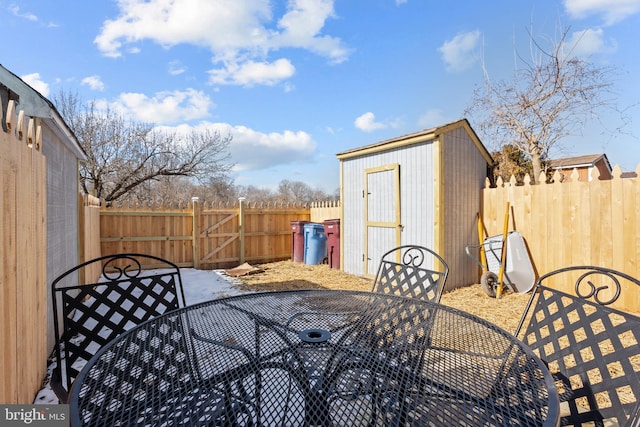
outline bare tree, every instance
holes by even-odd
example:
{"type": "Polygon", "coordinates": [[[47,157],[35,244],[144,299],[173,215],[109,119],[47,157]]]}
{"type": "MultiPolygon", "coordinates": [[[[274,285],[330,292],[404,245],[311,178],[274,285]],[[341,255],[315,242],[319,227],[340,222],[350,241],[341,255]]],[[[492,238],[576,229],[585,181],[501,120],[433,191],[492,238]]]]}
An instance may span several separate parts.
{"type": "Polygon", "coordinates": [[[120,114],[110,109],[99,110],[93,101],[85,106],[78,100],[77,96],[60,93],[54,100],[59,111],[78,139],[89,159],[80,165],[80,183],[83,190],[109,202],[126,197],[136,197],[141,200],[150,199],[144,195],[136,195],[136,191],[148,191],[152,183],[168,177],[186,177],[203,180],[226,179],[232,165],[227,150],[232,136],[223,137],[217,132],[204,131],[183,135],[158,131],[150,124],[127,120],[120,114]]]}
{"type": "Polygon", "coordinates": [[[291,181],[286,179],[279,182],[276,192],[267,188],[261,188],[251,185],[245,187],[239,186],[235,188],[235,194],[243,196],[250,202],[294,203],[302,205],[320,201],[339,200],[339,191],[337,190],[332,194],[327,194],[320,188],[312,189],[308,184],[298,181],[291,181]]]}
{"type": "Polygon", "coordinates": [[[545,48],[530,35],[530,59],[526,60],[517,55],[517,64],[512,80],[493,82],[484,66],[484,85],[476,90],[465,115],[479,118],[476,124],[478,132],[499,147],[509,144],[516,147],[532,162],[533,182],[537,181],[543,168],[543,161],[549,156],[549,151],[565,137],[579,134],[588,120],[597,118],[602,109],[615,107],[612,95],[611,68],[597,66],[572,54],[573,46],[567,46],[568,28],[561,33],[559,41],[551,42],[551,48],[545,48]]]}
{"type": "Polygon", "coordinates": [[[291,181],[287,179],[280,181],[278,188],[278,196],[281,202],[292,202],[306,204],[314,202],[331,200],[333,196],[326,194],[321,188],[313,188],[301,181],[291,181]]]}
{"type": "Polygon", "coordinates": [[[264,202],[275,201],[274,193],[270,189],[257,187],[253,185],[243,186],[238,187],[238,194],[244,197],[250,202],[264,202]]]}
{"type": "Polygon", "coordinates": [[[282,202],[309,203],[310,201],[312,190],[310,186],[303,182],[299,181],[292,181],[285,179],[280,181],[278,188],[278,192],[282,202]]]}
{"type": "Polygon", "coordinates": [[[232,179],[223,180],[219,179],[212,180],[208,184],[200,186],[196,191],[196,193],[202,200],[223,201],[236,201],[240,196],[239,191],[233,183],[232,179]]]}

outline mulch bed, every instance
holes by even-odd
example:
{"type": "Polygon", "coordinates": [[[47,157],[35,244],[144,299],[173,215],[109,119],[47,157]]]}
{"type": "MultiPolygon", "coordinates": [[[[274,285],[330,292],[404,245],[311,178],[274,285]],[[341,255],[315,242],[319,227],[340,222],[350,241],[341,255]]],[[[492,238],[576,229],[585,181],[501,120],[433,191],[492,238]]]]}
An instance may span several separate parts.
{"type": "MultiPolygon", "coordinates": [[[[327,264],[311,265],[289,261],[282,261],[257,265],[263,271],[259,273],[238,277],[242,283],[239,287],[246,290],[258,291],[275,290],[318,289],[355,290],[369,291],[372,289],[372,280],[348,274],[338,270],[329,268],[327,264]]],[[[479,284],[475,284],[445,293],[442,297],[441,303],[473,314],[487,320],[511,333],[515,330],[529,298],[530,294],[516,294],[505,292],[500,299],[492,298],[484,293],[479,284]]]]}

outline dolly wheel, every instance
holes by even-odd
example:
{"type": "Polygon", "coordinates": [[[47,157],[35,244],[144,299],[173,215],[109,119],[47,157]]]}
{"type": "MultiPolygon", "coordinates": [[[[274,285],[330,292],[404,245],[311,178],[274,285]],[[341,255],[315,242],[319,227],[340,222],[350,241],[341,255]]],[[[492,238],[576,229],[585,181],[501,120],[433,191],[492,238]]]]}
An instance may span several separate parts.
{"type": "Polygon", "coordinates": [[[494,273],[490,271],[486,271],[481,277],[480,283],[483,290],[489,297],[496,298],[496,290],[498,286],[498,276],[494,273]]]}

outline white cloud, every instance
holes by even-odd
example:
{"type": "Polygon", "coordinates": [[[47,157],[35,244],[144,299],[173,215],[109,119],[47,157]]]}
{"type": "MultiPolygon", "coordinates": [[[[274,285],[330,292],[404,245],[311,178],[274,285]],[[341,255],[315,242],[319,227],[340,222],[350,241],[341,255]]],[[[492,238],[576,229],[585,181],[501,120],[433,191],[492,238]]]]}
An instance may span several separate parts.
{"type": "Polygon", "coordinates": [[[280,133],[263,133],[241,126],[236,126],[231,129],[233,140],[230,148],[230,152],[236,164],[234,171],[258,170],[272,167],[276,165],[309,162],[313,157],[316,151],[316,144],[311,135],[303,131],[294,131],[286,130],[280,133]]]}
{"type": "Polygon", "coordinates": [[[274,61],[268,58],[271,52],[285,48],[296,48],[305,49],[327,58],[330,63],[339,63],[345,60],[350,53],[339,38],[322,34],[326,21],[334,17],[333,0],[291,0],[287,2],[285,12],[279,17],[275,17],[276,5],[263,0],[176,0],[169,2],[165,0],[119,0],[120,13],[118,18],[106,20],[94,42],[105,56],[120,57],[125,48],[140,48],[140,43],[149,40],[166,48],[181,44],[189,44],[206,47],[211,51],[214,63],[223,65],[212,71],[213,80],[221,84],[273,84],[292,75],[293,66],[287,58],[274,61]],[[267,70],[255,71],[255,65],[268,65],[267,70]],[[283,60],[290,66],[282,69],[283,60]],[[233,73],[241,73],[237,77],[233,73]],[[249,82],[255,76],[255,81],[249,82]]]}
{"type": "Polygon", "coordinates": [[[101,76],[95,75],[83,78],[80,84],[89,86],[90,88],[94,90],[103,91],[105,87],[105,86],[100,77],[101,76]]]}
{"type": "Polygon", "coordinates": [[[329,36],[319,36],[327,19],[335,17],[333,6],[334,0],[295,0],[289,2],[287,12],[278,22],[278,27],[282,31],[275,34],[271,42],[276,48],[285,47],[297,47],[307,49],[329,59],[333,63],[340,63],[347,59],[349,52],[342,44],[340,39],[329,36]]]}
{"type": "Polygon", "coordinates": [[[272,63],[248,61],[240,64],[228,64],[226,68],[213,70],[210,71],[210,82],[216,84],[232,84],[246,86],[251,86],[258,84],[272,86],[292,76],[295,72],[295,68],[288,59],[279,59],[272,63]]]}
{"type": "Polygon", "coordinates": [[[418,120],[418,126],[426,129],[441,125],[447,123],[448,121],[443,113],[441,109],[430,109],[421,115],[418,120]]]}
{"type": "Polygon", "coordinates": [[[438,50],[441,54],[447,70],[455,72],[463,71],[471,67],[474,63],[478,61],[478,56],[476,53],[481,35],[479,29],[471,32],[461,33],[457,35],[452,39],[444,42],[442,46],[438,50]]]}
{"type": "Polygon", "coordinates": [[[613,40],[606,41],[604,37],[604,31],[601,29],[588,29],[578,32],[574,32],[566,42],[566,50],[573,55],[582,57],[594,54],[611,53],[615,52],[617,49],[617,43],[613,40]]]}
{"type": "Polygon", "coordinates": [[[20,6],[14,5],[10,5],[9,9],[14,16],[26,19],[26,20],[33,21],[35,22],[39,20],[37,16],[35,14],[28,12],[22,12],[19,7],[20,6]]]}
{"type": "Polygon", "coordinates": [[[581,19],[591,15],[601,15],[606,25],[611,25],[621,21],[639,12],[640,10],[640,0],[565,0],[564,5],[565,9],[570,16],[575,19],[581,19]]]}
{"type": "Polygon", "coordinates": [[[286,165],[298,163],[306,163],[312,160],[316,152],[316,144],[311,135],[303,131],[294,131],[286,130],[282,132],[265,133],[254,130],[244,126],[235,126],[225,123],[214,123],[206,121],[194,126],[182,125],[175,127],[159,127],[158,130],[182,132],[186,134],[195,131],[207,129],[213,131],[217,131],[223,136],[231,135],[232,139],[229,149],[232,160],[235,164],[234,171],[239,172],[267,169],[279,165],[286,165]]]}
{"type": "Polygon", "coordinates": [[[383,129],[387,127],[384,123],[376,122],[375,116],[372,112],[368,112],[363,114],[356,119],[354,123],[357,128],[363,131],[367,132],[371,132],[376,130],[383,129]]]}
{"type": "Polygon", "coordinates": [[[39,73],[32,73],[25,75],[21,76],[21,79],[46,98],[49,96],[50,90],[49,85],[41,79],[39,73]]]}
{"type": "Polygon", "coordinates": [[[187,71],[187,67],[182,64],[181,61],[175,60],[171,61],[168,65],[168,70],[169,74],[174,76],[182,74],[187,71]]]}
{"type": "Polygon", "coordinates": [[[342,131],[343,130],[339,128],[337,129],[332,128],[334,127],[327,126],[325,129],[327,133],[331,134],[332,135],[336,135],[337,133],[342,131]]]}
{"type": "Polygon", "coordinates": [[[184,43],[208,47],[215,52],[223,52],[227,49],[236,49],[249,46],[258,46],[269,37],[263,22],[271,20],[271,12],[266,2],[257,0],[178,0],[170,2],[163,0],[122,0],[117,2],[121,14],[115,19],[106,20],[100,32],[94,41],[103,54],[116,57],[122,55],[121,50],[124,45],[131,45],[145,40],[149,40],[166,47],[184,43]]]}
{"type": "Polygon", "coordinates": [[[118,100],[110,104],[110,108],[115,108],[125,114],[130,116],[136,120],[148,123],[162,124],[173,123],[180,121],[186,121],[203,118],[209,115],[209,109],[213,107],[213,103],[209,97],[201,91],[197,91],[193,89],[188,89],[184,91],[169,91],[156,93],[152,98],[140,93],[124,93],[119,96],[118,100]]]}
{"type": "Polygon", "coordinates": [[[11,5],[8,9],[14,16],[25,19],[32,22],[36,22],[41,24],[47,27],[52,28],[59,27],[56,23],[51,22],[47,23],[42,23],[38,16],[30,12],[22,12],[19,6],[15,5],[11,5]]]}

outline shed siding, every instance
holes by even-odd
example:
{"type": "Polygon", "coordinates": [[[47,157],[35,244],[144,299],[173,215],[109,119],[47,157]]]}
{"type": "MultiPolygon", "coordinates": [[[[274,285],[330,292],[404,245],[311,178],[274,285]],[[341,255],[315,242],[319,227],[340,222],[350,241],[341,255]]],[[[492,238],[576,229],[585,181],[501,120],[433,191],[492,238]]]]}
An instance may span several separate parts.
{"type": "MultiPolygon", "coordinates": [[[[400,198],[401,222],[404,227],[401,237],[401,244],[416,244],[433,247],[433,180],[433,148],[431,143],[421,143],[405,147],[348,159],[342,161],[343,213],[343,224],[341,235],[343,242],[343,266],[345,272],[358,275],[364,274],[363,256],[366,252],[364,246],[365,239],[363,191],[365,187],[365,170],[392,164],[400,164],[400,198]]],[[[383,253],[390,248],[376,248],[376,253],[383,253]]],[[[372,260],[373,265],[377,265],[380,260],[372,260]]]]}
{"type": "MultiPolygon", "coordinates": [[[[47,126],[42,125],[42,150],[47,163],[47,282],[49,286],[56,277],[79,262],[78,247],[78,198],[79,192],[77,170],[77,158],[47,126]]],[[[53,348],[54,341],[52,305],[50,291],[46,294],[48,299],[47,344],[49,349],[53,348]]]]}
{"type": "Polygon", "coordinates": [[[450,290],[478,282],[478,267],[466,254],[464,250],[465,246],[477,242],[476,215],[481,206],[481,192],[487,173],[487,163],[463,128],[458,128],[443,135],[444,205],[444,251],[442,255],[449,265],[450,271],[445,291],[450,290]]]}
{"type": "Polygon", "coordinates": [[[364,209],[363,195],[364,181],[364,168],[360,159],[355,159],[342,162],[342,204],[341,243],[342,245],[341,252],[343,271],[353,274],[362,274],[363,262],[362,258],[364,251],[364,231],[363,227],[364,209]]]}

